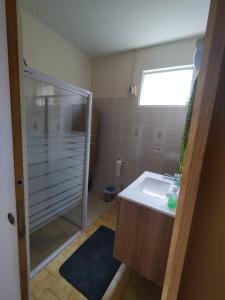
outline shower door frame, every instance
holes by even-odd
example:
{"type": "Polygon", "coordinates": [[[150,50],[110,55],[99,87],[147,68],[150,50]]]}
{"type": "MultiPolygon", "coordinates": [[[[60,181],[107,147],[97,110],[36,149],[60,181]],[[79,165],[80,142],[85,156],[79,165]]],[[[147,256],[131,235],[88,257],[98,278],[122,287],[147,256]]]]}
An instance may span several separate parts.
{"type": "MultiPolygon", "coordinates": [[[[30,275],[31,279],[34,276],[62,251],[73,241],[74,241],[81,231],[85,229],[87,222],[87,215],[88,193],[89,170],[90,150],[91,127],[92,109],[92,92],[80,88],[76,86],[66,82],[45,74],[27,66],[24,66],[24,77],[39,81],[50,85],[54,87],[62,89],[71,93],[86,97],[87,99],[86,129],[85,136],[86,134],[85,150],[84,173],[83,188],[83,192],[82,215],[82,222],[81,229],[72,236],[51,254],[32,270],[30,270],[30,275]]],[[[26,204],[27,216],[26,222],[28,234],[26,235],[29,243],[29,213],[28,206],[26,204]]],[[[28,189],[28,180],[27,175],[25,181],[28,189]]],[[[27,195],[26,200],[27,204],[29,200],[27,195]]],[[[30,258],[30,251],[28,251],[29,260],[30,258]]],[[[23,127],[25,129],[25,123],[23,127]]],[[[26,159],[24,156],[24,162],[26,159]]],[[[23,138],[24,140],[27,138],[23,138]]]]}

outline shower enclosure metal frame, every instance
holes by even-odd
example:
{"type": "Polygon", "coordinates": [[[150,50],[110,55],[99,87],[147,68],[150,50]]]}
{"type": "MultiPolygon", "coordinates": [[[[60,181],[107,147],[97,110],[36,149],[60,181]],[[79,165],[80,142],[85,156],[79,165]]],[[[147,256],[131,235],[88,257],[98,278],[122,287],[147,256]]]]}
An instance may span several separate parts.
{"type": "MultiPolygon", "coordinates": [[[[80,231],[85,229],[87,222],[87,213],[88,191],[89,169],[90,148],[91,128],[92,104],[92,92],[82,89],[71,84],[57,79],[51,76],[42,73],[30,67],[26,66],[24,69],[24,77],[39,81],[53,86],[57,88],[60,88],[71,93],[78,94],[87,98],[87,108],[86,131],[86,137],[85,154],[84,173],[83,188],[83,192],[82,223],[81,230],[79,231],[70,238],[62,245],[57,249],[34,269],[30,274],[32,278],[36,274],[45,266],[57,255],[76,238],[80,231]]],[[[29,240],[29,225],[27,225],[28,238],[29,240]]],[[[29,215],[27,212],[27,220],[29,215]]],[[[27,196],[27,201],[29,201],[28,198],[27,196]]],[[[28,189],[28,183],[27,186],[28,189]]],[[[29,222],[26,223],[29,224],[29,222]]]]}

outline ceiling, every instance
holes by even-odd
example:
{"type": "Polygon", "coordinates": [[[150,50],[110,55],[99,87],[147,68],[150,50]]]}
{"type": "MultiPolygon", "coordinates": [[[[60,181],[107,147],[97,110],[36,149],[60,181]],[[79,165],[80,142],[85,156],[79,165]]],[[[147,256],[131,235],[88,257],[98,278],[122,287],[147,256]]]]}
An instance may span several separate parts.
{"type": "Polygon", "coordinates": [[[138,48],[190,37],[203,34],[205,31],[210,0],[107,0],[18,0],[19,3],[22,8],[44,23],[54,31],[73,44],[82,51],[91,56],[98,56],[138,48]]]}

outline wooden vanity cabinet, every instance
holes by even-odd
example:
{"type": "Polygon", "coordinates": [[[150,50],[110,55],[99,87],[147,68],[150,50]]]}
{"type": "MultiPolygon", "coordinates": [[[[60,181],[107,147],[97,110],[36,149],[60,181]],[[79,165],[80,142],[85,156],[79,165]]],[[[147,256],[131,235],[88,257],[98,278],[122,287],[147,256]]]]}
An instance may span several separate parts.
{"type": "Polygon", "coordinates": [[[168,256],[173,226],[174,218],[172,217],[143,206],[121,198],[120,204],[114,248],[114,257],[127,265],[132,269],[158,285],[162,287],[164,279],[168,256]]]}

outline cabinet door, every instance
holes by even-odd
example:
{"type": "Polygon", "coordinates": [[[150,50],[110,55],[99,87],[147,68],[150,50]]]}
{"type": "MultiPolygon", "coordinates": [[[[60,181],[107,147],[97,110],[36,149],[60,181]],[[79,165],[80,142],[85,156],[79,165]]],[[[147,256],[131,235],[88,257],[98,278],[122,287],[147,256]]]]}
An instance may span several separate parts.
{"type": "Polygon", "coordinates": [[[123,199],[121,200],[115,241],[114,254],[115,257],[126,264],[134,270],[160,286],[162,286],[164,278],[166,267],[170,243],[173,225],[173,218],[164,214],[157,212],[153,210],[123,199]]]}

